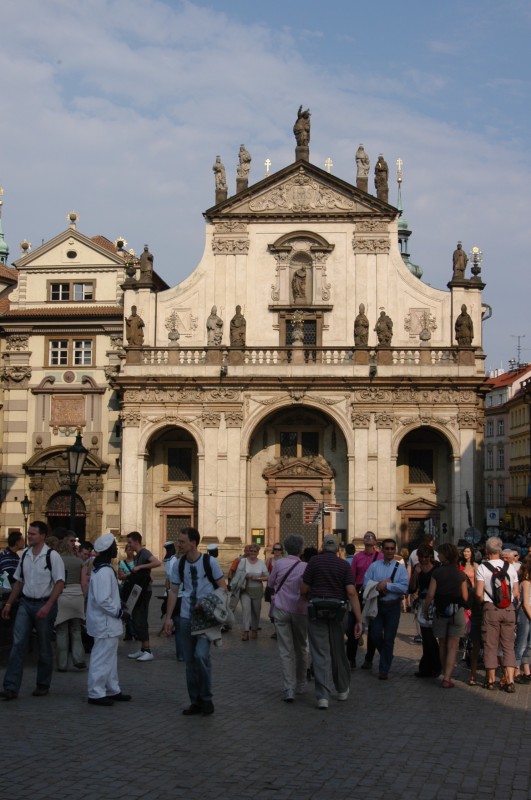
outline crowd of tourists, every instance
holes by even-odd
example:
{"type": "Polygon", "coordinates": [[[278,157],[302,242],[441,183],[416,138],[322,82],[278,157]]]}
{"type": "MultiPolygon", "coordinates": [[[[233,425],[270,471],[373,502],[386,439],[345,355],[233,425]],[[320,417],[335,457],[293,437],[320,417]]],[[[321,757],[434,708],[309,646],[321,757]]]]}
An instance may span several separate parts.
{"type": "Polygon", "coordinates": [[[112,566],[119,552],[111,532],[80,546],[72,532],[62,528],[49,537],[46,523],[34,521],[29,525],[27,548],[21,534],[10,534],[7,547],[0,555],[0,574],[3,592],[2,620],[12,625],[12,643],[0,697],[15,701],[20,691],[27,648],[33,630],[37,634],[38,656],[35,696],[45,696],[49,692],[54,664],[59,672],[88,670],[87,703],[106,707],[132,698],[121,690],[118,674],[118,643],[121,636],[136,643],[127,658],[142,662],[152,661],[148,617],[154,567],[164,566],[166,582],[161,633],[175,637],[176,660],[185,662],[189,702],[182,714],[208,716],[214,712],[210,648],[235,627],[234,610],[241,605],[241,642],[257,639],[263,622],[262,605],[266,600],[279,655],[283,702],[292,703],[313,684],[316,709],[327,710],[330,700],[347,701],[353,669],[373,670],[375,658],[378,680],[388,681],[392,668],[395,641],[402,613],[412,612],[422,653],[414,677],[427,680],[440,679],[441,689],[454,689],[453,673],[461,647],[469,667],[468,685],[478,686],[481,662],[486,674],[481,683],[488,692],[500,688],[514,694],[516,685],[531,682],[531,559],[527,546],[506,545],[497,537],[489,537],[479,553],[470,543],[437,545],[427,536],[414,551],[398,551],[394,538],[377,539],[374,533],[366,531],[360,552],[350,543],[342,554],[336,535],[324,534],[320,551],[304,547],[304,537],[292,534],[273,546],[269,559],[261,559],[259,545],[250,543],[231,565],[225,580],[215,544],[200,552],[201,535],[194,527],[181,530],[176,542],[167,542],[162,563],[143,546],[140,532],[131,532],[116,574],[112,566]],[[366,645],[363,660],[357,661],[361,644],[366,645]]]}

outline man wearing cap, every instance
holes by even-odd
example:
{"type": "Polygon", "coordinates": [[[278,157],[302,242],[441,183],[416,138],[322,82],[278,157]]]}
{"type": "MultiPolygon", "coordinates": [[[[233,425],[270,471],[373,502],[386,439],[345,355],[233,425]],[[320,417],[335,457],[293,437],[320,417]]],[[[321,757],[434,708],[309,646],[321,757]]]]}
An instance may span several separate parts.
{"type": "Polygon", "coordinates": [[[29,547],[25,549],[14,573],[15,584],[1,612],[2,619],[8,619],[13,604],[21,594],[13,631],[13,643],[4,678],[4,689],[0,694],[5,700],[17,699],[22,680],[25,655],[32,631],[35,627],[39,646],[39,657],[37,669],[37,684],[32,696],[44,696],[48,694],[53,670],[53,655],[52,638],[54,623],[57,613],[57,600],[63,589],[65,582],[65,574],[64,563],[60,555],[45,545],[48,528],[46,522],[34,521],[29,524],[28,535],[29,547]]]}
{"type": "Polygon", "coordinates": [[[88,676],[88,703],[92,705],[111,706],[116,701],[129,701],[132,697],[121,692],[118,679],[117,660],[118,644],[122,631],[122,620],[126,612],[122,611],[117,578],[110,561],[117,556],[117,547],[115,539],[111,533],[107,533],[97,539],[94,545],[95,557],[88,590],[86,614],[87,631],[94,639],[94,645],[91,652],[88,676]]]}
{"type": "Polygon", "coordinates": [[[400,619],[402,598],[408,592],[408,574],[404,565],[395,560],[396,548],[396,543],[393,539],[387,538],[382,541],[383,560],[377,560],[367,568],[364,579],[364,588],[372,583],[378,594],[377,605],[377,615],[372,620],[369,630],[369,637],[380,654],[379,671],[379,680],[387,680],[393,659],[394,645],[400,619]]]}
{"type": "Polygon", "coordinates": [[[327,709],[329,704],[329,696],[335,691],[337,699],[343,701],[348,699],[350,683],[350,667],[345,651],[343,622],[339,615],[334,619],[319,618],[320,611],[316,610],[317,618],[313,617],[312,613],[319,599],[336,600],[345,603],[349,602],[355,618],[354,636],[360,637],[362,628],[360,607],[350,566],[344,560],[337,557],[339,542],[337,537],[331,534],[326,534],[323,539],[322,552],[310,559],[302,577],[301,594],[310,596],[308,635],[315,680],[316,705],[318,709],[327,709]]]}
{"type": "MultiPolygon", "coordinates": [[[[378,560],[383,559],[383,553],[379,552],[376,546],[376,535],[371,531],[367,531],[364,535],[363,539],[364,545],[364,550],[356,554],[353,559],[351,567],[355,585],[361,608],[363,608],[363,583],[366,571],[371,564],[378,560]]],[[[353,636],[355,617],[350,613],[347,628],[347,654],[352,670],[356,665],[356,659],[359,640],[353,636]]],[[[362,669],[369,669],[374,656],[375,649],[369,635],[367,638],[367,650],[364,662],[362,669]]]]}

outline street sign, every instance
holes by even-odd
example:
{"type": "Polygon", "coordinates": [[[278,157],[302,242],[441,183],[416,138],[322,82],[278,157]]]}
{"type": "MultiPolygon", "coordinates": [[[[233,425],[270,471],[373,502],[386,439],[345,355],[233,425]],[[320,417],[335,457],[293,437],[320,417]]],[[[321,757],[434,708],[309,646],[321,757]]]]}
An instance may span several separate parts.
{"type": "Polygon", "coordinates": [[[303,502],[303,524],[307,525],[310,524],[315,524],[318,520],[319,515],[320,511],[320,503],[316,502],[303,502]]]}
{"type": "Polygon", "coordinates": [[[344,511],[344,509],[343,505],[336,503],[329,503],[324,505],[324,512],[327,513],[336,512],[340,512],[344,511]]]}

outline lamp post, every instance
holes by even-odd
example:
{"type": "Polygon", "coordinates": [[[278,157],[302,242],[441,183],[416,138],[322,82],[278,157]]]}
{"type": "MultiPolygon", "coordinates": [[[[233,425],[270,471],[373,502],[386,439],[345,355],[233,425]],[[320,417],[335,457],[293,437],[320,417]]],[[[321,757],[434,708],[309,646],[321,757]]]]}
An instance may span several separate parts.
{"type": "Polygon", "coordinates": [[[89,451],[83,446],[81,432],[78,430],[74,444],[67,448],[68,468],[71,495],[70,510],[70,529],[76,533],[76,494],[79,480],[83,472],[86,459],[89,451]]]}
{"type": "Polygon", "coordinates": [[[31,502],[26,493],[22,501],[20,501],[21,508],[24,520],[24,538],[25,546],[27,546],[27,542],[28,520],[31,506],[31,502]]]}

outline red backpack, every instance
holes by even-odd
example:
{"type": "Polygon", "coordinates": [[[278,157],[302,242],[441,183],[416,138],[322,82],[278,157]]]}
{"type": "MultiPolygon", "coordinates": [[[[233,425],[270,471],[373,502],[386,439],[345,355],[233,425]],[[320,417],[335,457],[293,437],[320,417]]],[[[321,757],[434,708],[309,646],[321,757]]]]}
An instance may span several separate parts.
{"type": "Polygon", "coordinates": [[[508,574],[509,563],[505,562],[503,567],[494,567],[488,562],[483,563],[492,574],[491,584],[492,590],[492,595],[485,589],[486,594],[490,597],[494,605],[500,609],[506,609],[512,604],[512,596],[510,580],[508,574]]]}

